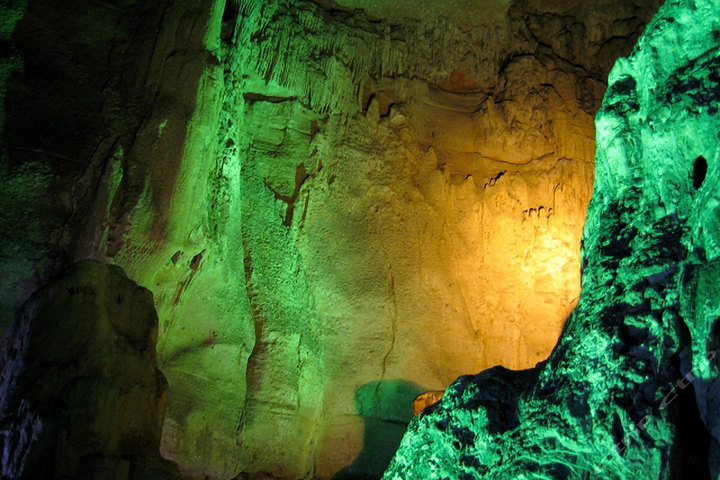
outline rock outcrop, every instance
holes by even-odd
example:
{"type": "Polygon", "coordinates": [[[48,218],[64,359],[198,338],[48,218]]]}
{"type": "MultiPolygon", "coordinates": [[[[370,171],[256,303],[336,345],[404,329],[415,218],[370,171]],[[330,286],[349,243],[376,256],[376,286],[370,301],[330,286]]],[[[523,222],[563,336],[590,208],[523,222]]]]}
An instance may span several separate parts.
{"type": "Polygon", "coordinates": [[[715,0],[669,0],[649,24],[632,55],[617,62],[609,77],[609,88],[597,118],[597,146],[595,187],[583,236],[583,289],[580,301],[548,361],[521,373],[496,368],[456,381],[440,402],[413,421],[384,479],[544,478],[549,479],[622,478],[662,479],[718,478],[718,412],[718,265],[720,233],[717,225],[720,131],[718,104],[720,88],[720,4],[715,0]]]}
{"type": "Polygon", "coordinates": [[[165,378],[156,365],[157,317],[150,292],[128,279],[120,268],[95,261],[85,261],[74,265],[51,283],[31,296],[10,328],[2,353],[0,375],[0,449],[2,453],[1,478],[8,480],[63,479],[121,480],[180,479],[177,466],[159,456],[159,447],[168,388],[165,378]]]}

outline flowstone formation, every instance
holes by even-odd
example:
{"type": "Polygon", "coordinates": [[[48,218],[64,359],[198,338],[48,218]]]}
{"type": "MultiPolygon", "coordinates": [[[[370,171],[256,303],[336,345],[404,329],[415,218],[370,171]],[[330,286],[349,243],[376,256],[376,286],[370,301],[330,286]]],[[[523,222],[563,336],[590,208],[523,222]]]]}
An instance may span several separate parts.
{"type": "Polygon", "coordinates": [[[528,371],[514,372],[499,367],[457,380],[447,391],[442,401],[413,421],[384,479],[542,478],[546,479],[625,478],[660,479],[717,478],[720,473],[718,409],[718,347],[720,230],[718,226],[720,163],[720,3],[716,0],[670,0],[648,26],[632,55],[617,62],[609,77],[609,88],[597,118],[596,180],[583,239],[583,289],[580,301],[549,360],[528,371]]]}
{"type": "MultiPolygon", "coordinates": [[[[395,386],[411,382],[414,392],[444,388],[460,374],[500,363],[515,367],[531,365],[547,356],[579,294],[579,239],[592,181],[594,142],[592,119],[605,89],[604,78],[617,54],[628,51],[653,10],[650,5],[547,8],[544,2],[522,2],[462,29],[445,17],[412,20],[368,18],[364,12],[321,7],[311,2],[282,1],[273,3],[248,1],[225,11],[224,31],[229,39],[219,52],[223,67],[212,79],[223,78],[217,106],[207,114],[217,123],[218,141],[208,180],[190,218],[208,221],[184,224],[195,244],[178,235],[152,280],[164,320],[159,348],[171,385],[179,387],[170,402],[164,450],[194,474],[229,475],[332,478],[336,473],[376,476],[384,456],[371,454],[376,445],[397,443],[407,417],[387,413],[411,402],[395,386]],[[356,400],[359,391],[375,407],[360,411],[356,400]],[[242,273],[243,284],[233,292],[228,285],[242,273]],[[221,361],[222,369],[197,369],[221,361]],[[205,300],[233,297],[233,304],[205,300]],[[219,278],[223,280],[227,293],[217,291],[219,278]]],[[[126,262],[133,252],[120,251],[116,261],[126,262]]]]}
{"type": "Polygon", "coordinates": [[[658,5],[655,0],[573,2],[456,0],[407,2],[214,0],[82,1],[82,15],[69,15],[66,4],[52,0],[28,0],[2,9],[0,95],[5,93],[0,176],[0,264],[0,307],[5,317],[53,273],[74,260],[91,257],[118,264],[153,293],[159,317],[158,361],[171,384],[162,447],[188,478],[332,478],[335,474],[376,475],[387,459],[374,448],[399,442],[413,397],[424,391],[443,389],[459,375],[499,364],[518,369],[547,357],[580,292],[579,239],[592,186],[594,143],[593,119],[606,87],[605,77],[616,57],[627,53],[658,5]]]}
{"type": "Polygon", "coordinates": [[[28,300],[11,326],[0,359],[0,448],[2,452],[1,479],[8,480],[60,479],[125,480],[179,480],[180,476],[176,465],[160,457],[159,447],[168,388],[165,378],[156,365],[157,317],[150,292],[128,279],[119,267],[89,260],[74,265],[28,300]]]}

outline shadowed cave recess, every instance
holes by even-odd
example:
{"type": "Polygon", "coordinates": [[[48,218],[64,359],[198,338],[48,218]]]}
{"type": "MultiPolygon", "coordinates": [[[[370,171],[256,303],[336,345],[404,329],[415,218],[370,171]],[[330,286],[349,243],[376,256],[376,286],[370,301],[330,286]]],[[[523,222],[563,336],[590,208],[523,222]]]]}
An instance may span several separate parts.
{"type": "Polygon", "coordinates": [[[0,327],[7,332],[0,367],[0,478],[185,479],[651,479],[720,478],[718,366],[720,295],[716,262],[720,251],[718,168],[720,77],[720,2],[716,0],[446,0],[314,0],[66,0],[0,0],[0,283],[0,327]],[[443,399],[413,417],[413,399],[423,392],[446,390],[443,399]]]}

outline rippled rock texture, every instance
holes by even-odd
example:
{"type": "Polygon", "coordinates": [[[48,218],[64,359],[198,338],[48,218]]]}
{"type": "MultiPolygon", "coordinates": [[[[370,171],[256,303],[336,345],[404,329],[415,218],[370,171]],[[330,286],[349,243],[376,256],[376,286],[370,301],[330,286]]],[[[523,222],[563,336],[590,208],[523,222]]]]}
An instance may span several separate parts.
{"type": "Polygon", "coordinates": [[[595,187],[583,236],[583,286],[581,299],[550,358],[533,369],[521,372],[492,369],[475,376],[463,377],[450,387],[442,401],[412,423],[384,479],[559,478],[656,479],[717,478],[720,471],[718,444],[718,312],[720,236],[718,225],[720,126],[718,99],[720,88],[720,4],[714,0],[670,0],[652,20],[632,54],[618,61],[609,76],[609,88],[597,118],[597,146],[595,187]]]}

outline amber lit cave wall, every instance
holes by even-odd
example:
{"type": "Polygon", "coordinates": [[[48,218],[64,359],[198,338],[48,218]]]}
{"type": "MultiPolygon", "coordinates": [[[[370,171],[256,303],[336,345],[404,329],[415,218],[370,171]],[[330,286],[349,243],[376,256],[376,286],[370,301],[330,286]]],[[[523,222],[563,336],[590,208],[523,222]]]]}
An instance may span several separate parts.
{"type": "Polygon", "coordinates": [[[593,185],[594,117],[605,91],[607,74],[617,57],[628,54],[659,1],[397,1],[385,6],[361,0],[319,0],[68,1],[29,0],[0,4],[0,92],[3,96],[0,188],[3,325],[31,291],[72,260],[94,258],[118,265],[153,294],[159,317],[158,362],[171,387],[163,434],[163,453],[177,462],[186,478],[324,478],[381,475],[409,421],[411,399],[421,391],[443,389],[459,376],[500,364],[513,369],[526,368],[547,357],[580,294],[580,237],[593,185]]]}
{"type": "Polygon", "coordinates": [[[609,75],[607,92],[596,118],[597,144],[595,184],[583,236],[582,295],[548,360],[529,370],[513,371],[500,366],[457,378],[439,403],[425,410],[409,426],[383,480],[508,479],[720,479],[720,411],[719,390],[720,304],[719,248],[720,162],[720,2],[716,0],[668,0],[651,20],[629,56],[617,60],[609,75]]]}

